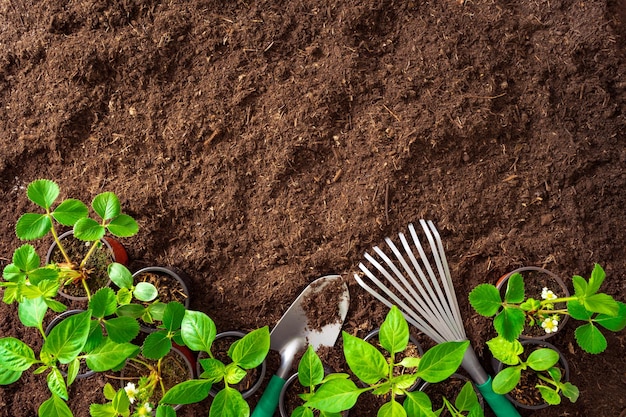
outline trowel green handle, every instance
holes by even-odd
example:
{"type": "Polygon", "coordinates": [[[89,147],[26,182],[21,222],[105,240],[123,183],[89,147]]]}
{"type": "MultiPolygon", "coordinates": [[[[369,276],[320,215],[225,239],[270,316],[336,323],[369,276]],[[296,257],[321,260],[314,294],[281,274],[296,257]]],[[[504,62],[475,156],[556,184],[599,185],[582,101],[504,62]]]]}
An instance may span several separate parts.
{"type": "Polygon", "coordinates": [[[492,379],[490,375],[486,382],[477,386],[477,387],[492,410],[493,410],[497,417],[520,417],[520,415],[510,401],[504,396],[494,392],[492,386],[492,379]]]}
{"type": "Polygon", "coordinates": [[[252,414],[251,417],[272,417],[277,409],[280,393],[286,382],[286,380],[276,375],[273,375],[269,382],[269,383],[252,414]]]}

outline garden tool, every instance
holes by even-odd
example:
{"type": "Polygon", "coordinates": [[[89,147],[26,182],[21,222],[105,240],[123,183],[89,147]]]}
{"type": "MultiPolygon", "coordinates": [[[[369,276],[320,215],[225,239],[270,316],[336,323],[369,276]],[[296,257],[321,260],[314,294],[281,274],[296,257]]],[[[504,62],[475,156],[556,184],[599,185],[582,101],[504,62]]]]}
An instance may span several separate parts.
{"type": "MultiPolygon", "coordinates": [[[[358,264],[364,276],[355,275],[355,279],[360,285],[377,299],[389,307],[396,305],[404,313],[406,320],[439,344],[448,341],[463,341],[467,339],[448,265],[439,233],[431,221],[419,220],[429,245],[428,253],[422,245],[412,224],[408,226],[413,245],[420,257],[416,257],[409,241],[403,233],[398,234],[405,253],[404,256],[390,238],[384,239],[395,257],[395,262],[378,247],[373,247],[374,251],[382,261],[378,261],[375,257],[365,253],[365,258],[379,274],[379,278],[362,263],[358,264]]],[[[498,417],[519,417],[520,415],[507,398],[494,392],[492,388],[492,380],[480,364],[474,350],[470,347],[466,351],[462,366],[468,373],[489,405],[498,417]]]]}
{"type": "Polygon", "coordinates": [[[309,343],[316,350],[323,346],[333,346],[338,338],[349,307],[349,296],[348,287],[339,275],[329,275],[317,279],[307,286],[284,314],[270,333],[270,348],[280,353],[281,362],[276,374],[272,376],[268,385],[251,416],[256,417],[269,417],[273,416],[278,404],[280,392],[288,377],[296,354],[306,348],[309,343]],[[340,294],[331,294],[330,300],[336,301],[338,305],[327,305],[325,311],[337,312],[332,321],[325,323],[311,323],[307,315],[307,306],[313,307],[330,298],[324,292],[332,289],[336,292],[339,287],[340,294]]]}

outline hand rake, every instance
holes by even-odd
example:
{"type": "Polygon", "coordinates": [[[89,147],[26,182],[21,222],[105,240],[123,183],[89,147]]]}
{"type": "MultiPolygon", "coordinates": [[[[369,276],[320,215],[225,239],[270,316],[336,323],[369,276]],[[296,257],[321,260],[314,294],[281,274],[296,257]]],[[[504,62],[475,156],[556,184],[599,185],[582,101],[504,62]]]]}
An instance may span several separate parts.
{"type": "MultiPolygon", "coordinates": [[[[449,341],[463,341],[467,339],[451,277],[440,236],[432,221],[419,220],[429,245],[428,252],[423,247],[413,225],[408,225],[413,245],[420,257],[416,257],[408,239],[401,232],[399,235],[405,254],[400,251],[389,237],[384,239],[395,257],[395,262],[378,247],[373,247],[374,251],[382,261],[378,261],[366,252],[365,259],[378,271],[380,279],[361,262],[358,266],[364,274],[363,279],[356,273],[355,278],[359,285],[388,307],[394,305],[398,306],[406,317],[407,321],[438,343],[449,341]],[[366,282],[372,282],[376,288],[366,282]]],[[[520,415],[506,397],[493,392],[491,378],[480,364],[472,347],[466,351],[462,366],[474,381],[482,395],[498,417],[519,417],[520,415]]]]}

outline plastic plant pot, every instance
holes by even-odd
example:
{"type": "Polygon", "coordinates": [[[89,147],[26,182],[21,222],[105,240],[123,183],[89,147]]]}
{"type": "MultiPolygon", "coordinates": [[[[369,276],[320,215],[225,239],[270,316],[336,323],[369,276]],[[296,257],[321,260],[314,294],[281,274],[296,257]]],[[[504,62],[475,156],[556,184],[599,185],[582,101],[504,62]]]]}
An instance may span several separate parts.
{"type": "MultiPolygon", "coordinates": [[[[457,395],[461,389],[468,381],[472,383],[472,386],[477,396],[481,408],[484,409],[484,398],[474,383],[470,379],[459,373],[455,373],[446,380],[436,384],[432,384],[428,382],[424,382],[420,387],[419,390],[427,394],[432,401],[434,410],[439,409],[443,406],[443,400],[438,397],[433,398],[433,396],[427,391],[432,391],[444,384],[448,383],[447,389],[456,392],[449,394],[451,398],[446,397],[453,405],[457,395]],[[456,390],[457,386],[451,389],[450,386],[458,383],[458,393],[456,390]]],[[[446,410],[440,415],[445,416],[450,415],[446,410]]]]}
{"type": "MultiPolygon", "coordinates": [[[[97,271],[97,276],[94,275],[94,279],[100,282],[100,284],[91,289],[93,294],[97,289],[108,286],[112,283],[108,277],[107,268],[110,262],[117,262],[126,265],[128,262],[128,254],[120,242],[113,238],[109,237],[104,237],[100,241],[105,249],[104,253],[101,252],[100,255],[93,254],[85,267],[97,271]]],[[[58,240],[66,240],[73,239],[77,242],[81,242],[82,246],[78,246],[76,250],[82,252],[72,257],[75,260],[80,260],[87,252],[89,247],[86,243],[73,238],[73,231],[70,230],[60,235],[58,240]]],[[[70,290],[62,287],[58,292],[59,295],[69,300],[83,302],[89,300],[86,295],[69,294],[70,290]]],[[[53,242],[50,246],[46,255],[45,263],[49,264],[57,262],[61,262],[56,254],[58,252],[57,243],[53,242]]],[[[80,286],[81,289],[76,291],[84,292],[80,286]]]]}
{"type": "MultiPolygon", "coordinates": [[[[158,292],[158,298],[161,302],[166,303],[173,301],[177,301],[184,305],[187,310],[190,304],[189,279],[184,273],[173,268],[157,266],[150,266],[139,270],[133,274],[133,279],[135,283],[143,281],[149,282],[157,288],[158,292]]],[[[156,325],[152,323],[146,323],[140,322],[140,327],[142,331],[150,333],[156,331],[156,325]]]]}
{"type": "MultiPolygon", "coordinates": [[[[553,345],[543,340],[537,340],[527,339],[520,342],[524,347],[526,352],[529,346],[537,348],[549,348],[555,351],[559,354],[559,366],[562,372],[562,381],[565,382],[569,381],[570,371],[568,363],[560,350],[559,350],[553,345]]],[[[549,407],[548,403],[544,402],[537,390],[535,397],[539,398],[536,403],[530,404],[521,400],[522,394],[524,390],[521,388],[516,388],[505,396],[516,406],[516,407],[529,410],[540,410],[549,407]]],[[[505,365],[497,360],[496,362],[495,370],[496,374],[502,370],[505,365]]],[[[536,390],[533,384],[528,384],[532,386],[525,387],[528,389],[536,390]]],[[[522,377],[524,377],[525,372],[534,372],[531,370],[529,371],[522,371],[522,377]]]]}
{"type": "MultiPolygon", "coordinates": [[[[84,310],[78,309],[71,310],[67,310],[55,317],[47,326],[45,330],[45,334],[49,335],[53,328],[63,321],[65,319],[70,316],[84,312],[84,310]]],[[[75,379],[82,379],[90,377],[94,375],[96,371],[89,370],[84,362],[85,361],[81,361],[81,369],[77,375],[75,379]]],[[[67,378],[67,372],[61,368],[60,371],[63,376],[67,378]]]]}
{"type": "MultiPolygon", "coordinates": [[[[523,276],[525,285],[525,292],[527,297],[532,297],[539,300],[541,299],[541,291],[545,286],[556,293],[557,297],[570,297],[570,292],[562,279],[553,273],[545,269],[538,267],[529,266],[516,269],[504,275],[497,281],[496,286],[503,298],[506,291],[508,280],[514,273],[519,273],[523,276]]],[[[531,327],[525,325],[524,332],[520,335],[520,339],[543,340],[550,338],[560,332],[564,327],[569,317],[568,315],[561,315],[557,332],[547,333],[538,325],[531,327]],[[534,331],[534,333],[529,332],[534,331]]],[[[565,303],[561,306],[557,305],[556,308],[566,308],[565,303]]]]}
{"type": "MultiPolygon", "coordinates": [[[[233,388],[239,389],[244,399],[246,399],[253,395],[262,385],[266,370],[267,365],[265,360],[255,370],[248,370],[248,376],[241,382],[237,385],[230,386],[233,388]]],[[[241,331],[228,331],[217,334],[213,342],[212,346],[218,349],[211,349],[216,358],[226,364],[228,363],[227,353],[232,343],[246,335],[246,333],[241,331]],[[228,343],[224,350],[220,348],[220,342],[228,343]]],[[[199,378],[204,371],[199,360],[209,358],[205,352],[200,352],[196,364],[196,372],[199,378]]],[[[212,388],[209,394],[213,397],[218,394],[219,389],[212,388]]]]}

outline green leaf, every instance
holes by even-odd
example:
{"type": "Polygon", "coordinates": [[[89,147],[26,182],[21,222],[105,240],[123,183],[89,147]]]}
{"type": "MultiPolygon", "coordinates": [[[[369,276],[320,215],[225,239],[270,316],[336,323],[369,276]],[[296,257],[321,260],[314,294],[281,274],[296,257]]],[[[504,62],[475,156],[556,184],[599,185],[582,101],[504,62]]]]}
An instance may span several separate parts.
{"type": "Polygon", "coordinates": [[[25,299],[18,305],[18,316],[23,325],[27,327],[32,327],[40,329],[42,328],[42,323],[45,315],[48,309],[48,306],[45,302],[43,297],[36,297],[38,298],[25,299]]]}
{"type": "Polygon", "coordinates": [[[129,304],[120,306],[117,310],[116,314],[121,317],[131,317],[136,319],[142,316],[146,309],[142,306],[138,304],[129,304]]]}
{"type": "Polygon", "coordinates": [[[379,410],[376,417],[406,417],[407,415],[404,409],[399,403],[392,399],[391,401],[384,404],[379,410]]]}
{"type": "Polygon", "coordinates": [[[37,205],[46,210],[50,208],[60,193],[59,186],[53,181],[46,179],[39,179],[30,183],[27,188],[27,195],[28,199],[37,205]]]}
{"type": "Polygon", "coordinates": [[[457,396],[455,400],[455,407],[460,411],[469,411],[473,409],[477,404],[479,404],[477,395],[472,383],[469,381],[464,384],[464,385],[461,391],[457,396]]]}
{"type": "Polygon", "coordinates": [[[594,322],[611,331],[616,332],[620,331],[626,327],[626,303],[618,302],[619,309],[617,316],[610,316],[603,314],[601,314],[595,317],[594,322]]]}
{"type": "Polygon", "coordinates": [[[600,287],[604,281],[606,276],[604,270],[599,264],[595,264],[588,283],[585,295],[590,296],[597,293],[600,287]]]}
{"type": "Polygon", "coordinates": [[[367,388],[359,389],[351,379],[333,379],[324,383],[307,402],[305,406],[324,411],[337,413],[351,408],[355,405],[359,395],[367,390],[367,388]]]}
{"type": "Polygon", "coordinates": [[[112,400],[112,405],[116,412],[123,415],[129,412],[131,402],[124,388],[116,392],[112,400]]]}
{"type": "Polygon", "coordinates": [[[511,303],[518,304],[524,301],[525,297],[525,292],[523,276],[519,273],[515,273],[510,276],[508,280],[507,287],[504,299],[507,303],[511,303]]]}
{"type": "Polygon", "coordinates": [[[229,363],[225,368],[225,374],[224,381],[230,385],[234,385],[237,384],[244,379],[246,375],[246,371],[234,363],[229,363]]]}
{"type": "Polygon", "coordinates": [[[549,387],[541,385],[537,385],[536,387],[540,393],[542,397],[545,402],[551,405],[557,405],[561,403],[561,398],[557,391],[549,387]]]}
{"type": "Polygon", "coordinates": [[[44,301],[50,309],[57,313],[61,313],[67,310],[67,306],[66,306],[60,302],[53,300],[45,299],[44,301]]]}
{"type": "Polygon", "coordinates": [[[268,326],[264,326],[264,327],[251,331],[238,341],[230,353],[231,358],[235,364],[245,369],[252,369],[260,365],[268,354],[270,346],[270,338],[268,326]]]}
{"type": "Polygon", "coordinates": [[[320,384],[324,377],[324,370],[322,362],[312,345],[308,345],[307,349],[300,360],[298,367],[298,377],[300,384],[304,387],[314,387],[320,384]]]}
{"type": "Polygon", "coordinates": [[[521,376],[521,368],[522,367],[518,366],[511,367],[505,368],[496,375],[493,380],[492,387],[495,393],[503,395],[509,392],[519,383],[521,376]]]}
{"type": "Polygon", "coordinates": [[[240,417],[249,415],[249,406],[238,391],[230,387],[226,387],[218,392],[214,399],[213,399],[209,413],[209,417],[240,417]]]}
{"type": "Polygon", "coordinates": [[[581,298],[586,296],[588,286],[586,281],[583,277],[576,275],[572,276],[572,281],[575,293],[573,294],[577,297],[581,298]]]}
{"type": "Polygon", "coordinates": [[[543,371],[547,370],[552,367],[558,362],[559,358],[559,354],[552,349],[548,348],[540,348],[530,353],[526,362],[529,367],[536,371],[543,371]]]}
{"type": "Polygon", "coordinates": [[[421,391],[415,391],[413,392],[409,392],[406,394],[406,398],[403,403],[403,406],[408,415],[412,417],[435,417],[436,415],[432,410],[432,404],[430,399],[427,394],[421,391]]]}
{"type": "Polygon", "coordinates": [[[373,384],[377,382],[381,379],[387,377],[388,366],[387,362],[383,354],[370,344],[344,331],[342,332],[344,345],[343,348],[345,357],[349,367],[352,371],[359,379],[367,384],[373,384]]]}
{"type": "Polygon", "coordinates": [[[105,235],[106,231],[105,227],[100,224],[94,220],[90,218],[82,218],[77,221],[74,226],[74,237],[80,240],[85,241],[99,241],[105,235]]]}
{"type": "Polygon", "coordinates": [[[112,282],[120,288],[124,288],[129,289],[133,287],[133,281],[132,274],[127,267],[117,262],[113,262],[107,266],[108,275],[112,282]]]}
{"type": "Polygon", "coordinates": [[[22,271],[27,272],[37,269],[40,265],[41,260],[33,246],[29,244],[22,245],[14,251],[12,259],[13,264],[22,271]]]}
{"type": "Polygon", "coordinates": [[[200,376],[202,378],[207,380],[212,383],[216,383],[221,381],[224,377],[226,372],[225,366],[222,362],[217,359],[213,358],[208,358],[206,359],[200,359],[199,361],[201,366],[204,371],[200,376]]]}
{"type": "Polygon", "coordinates": [[[587,310],[591,312],[605,314],[611,316],[616,316],[619,312],[619,306],[617,302],[612,297],[607,294],[602,293],[598,293],[586,297],[583,301],[584,306],[587,310]]]}
{"type": "Polygon", "coordinates": [[[494,327],[499,335],[510,341],[517,339],[521,334],[523,330],[526,317],[523,311],[516,307],[505,307],[501,312],[497,314],[493,321],[494,327]]]}
{"type": "Polygon", "coordinates": [[[170,406],[166,405],[159,405],[156,410],[156,417],[176,417],[176,412],[174,408],[170,406]]]}
{"type": "Polygon", "coordinates": [[[485,283],[477,286],[470,292],[469,297],[470,303],[475,310],[481,315],[488,317],[494,316],[502,306],[502,300],[499,291],[494,285],[485,283]]]}
{"type": "Polygon", "coordinates": [[[126,343],[118,344],[109,339],[105,339],[105,342],[92,351],[84,355],[87,366],[92,370],[96,372],[104,372],[116,368],[128,358],[134,356],[138,353],[139,349],[138,347],[130,343],[126,343]]]}
{"type": "Polygon", "coordinates": [[[31,284],[41,287],[42,291],[48,292],[48,296],[53,297],[55,296],[59,286],[58,279],[59,275],[58,271],[54,268],[50,266],[45,266],[47,267],[37,268],[28,272],[28,276],[31,284]],[[47,283],[43,283],[43,281],[51,281],[47,283]]]}
{"type": "Polygon", "coordinates": [[[74,382],[80,370],[81,362],[77,357],[76,359],[69,363],[68,370],[66,378],[68,388],[73,382],[74,382]]]}
{"type": "Polygon", "coordinates": [[[125,214],[121,214],[113,219],[107,226],[107,228],[112,235],[119,237],[130,237],[134,235],[138,232],[139,228],[137,222],[130,216],[125,214]]]}
{"type": "MultiPolygon", "coordinates": [[[[311,409],[301,406],[297,406],[292,412],[290,416],[291,417],[314,417],[313,411],[311,409]]],[[[320,416],[324,416],[324,414],[320,414],[320,416]]]]}
{"type": "Polygon", "coordinates": [[[100,289],[94,294],[89,302],[89,307],[92,311],[92,316],[98,318],[103,318],[112,315],[115,311],[117,306],[116,301],[116,296],[114,291],[110,287],[105,287],[100,289]]]}
{"type": "Polygon", "coordinates": [[[140,330],[139,324],[136,319],[129,317],[115,317],[117,318],[107,319],[104,323],[107,333],[111,340],[117,343],[122,343],[129,342],[136,338],[140,330]]]}
{"type": "Polygon", "coordinates": [[[120,415],[115,409],[111,403],[107,403],[105,404],[91,404],[89,408],[90,416],[93,417],[119,417],[120,415]]]}
{"type": "Polygon", "coordinates": [[[588,321],[593,315],[593,313],[587,310],[582,303],[577,300],[572,300],[567,303],[567,309],[572,318],[579,320],[588,321]]]}
{"type": "Polygon", "coordinates": [[[66,199],[52,212],[52,216],[62,225],[67,226],[73,226],[80,219],[88,216],[88,207],[82,202],[76,199],[66,199]]]}
{"type": "Polygon", "coordinates": [[[82,350],[86,342],[90,329],[91,313],[90,310],[67,317],[52,329],[42,347],[42,353],[46,353],[57,358],[60,363],[66,364],[72,361],[82,350]]]}
{"type": "Polygon", "coordinates": [[[208,397],[212,384],[210,381],[200,379],[198,380],[188,380],[174,386],[169,390],[166,393],[159,403],[164,404],[170,404],[174,405],[183,404],[190,404],[199,402],[208,397]]]}
{"type": "Polygon", "coordinates": [[[446,342],[436,345],[430,349],[422,356],[418,370],[417,375],[426,381],[432,383],[440,382],[452,375],[459,367],[462,361],[466,351],[469,345],[469,341],[461,342],[446,342]]]}
{"type": "Polygon", "coordinates": [[[152,284],[147,282],[138,282],[133,291],[134,297],[140,301],[147,302],[153,301],[158,295],[158,291],[156,287],[152,284]]]}
{"type": "Polygon", "coordinates": [[[53,367],[50,372],[47,376],[47,384],[50,391],[52,393],[67,401],[68,397],[67,387],[64,380],[59,368],[53,367]]]}
{"type": "Polygon", "coordinates": [[[92,207],[97,214],[104,220],[110,220],[121,214],[121,206],[118,197],[114,193],[110,192],[103,192],[95,197],[92,202],[92,207]]]}
{"type": "Polygon", "coordinates": [[[20,340],[12,337],[0,338],[0,367],[10,371],[22,372],[30,368],[34,364],[38,362],[35,358],[34,352],[30,347],[20,340]]]}
{"type": "Polygon", "coordinates": [[[143,356],[149,359],[157,360],[165,356],[171,349],[172,343],[168,336],[167,332],[163,331],[159,331],[151,333],[147,336],[145,340],[142,348],[142,352],[143,356]]]}
{"type": "Polygon", "coordinates": [[[9,370],[1,366],[0,367],[0,385],[9,385],[19,380],[23,372],[21,371],[17,371],[9,370]]]}
{"type": "Polygon", "coordinates": [[[211,347],[216,335],[216,327],[212,319],[203,312],[188,310],[185,313],[181,326],[181,332],[183,340],[186,346],[195,351],[210,352],[211,347]]]}
{"type": "Polygon", "coordinates": [[[407,322],[397,306],[392,306],[381,326],[378,337],[382,347],[389,352],[393,354],[404,351],[408,345],[409,337],[409,330],[407,322]]]}
{"type": "Polygon", "coordinates": [[[46,235],[51,229],[52,223],[49,217],[45,214],[25,213],[17,221],[15,230],[18,237],[22,240],[33,240],[38,239],[46,235]]]}
{"type": "Polygon", "coordinates": [[[405,357],[396,365],[402,366],[406,368],[413,368],[418,367],[420,362],[421,358],[417,357],[412,357],[408,356],[410,357],[405,357]]]}
{"type": "Polygon", "coordinates": [[[592,354],[597,354],[602,352],[606,349],[607,345],[606,339],[599,330],[592,323],[588,323],[575,329],[575,337],[580,347],[585,351],[592,354]]]}
{"type": "Polygon", "coordinates": [[[74,417],[71,411],[65,402],[61,398],[54,394],[53,394],[51,398],[42,403],[38,410],[39,417],[74,417]]]}
{"type": "Polygon", "coordinates": [[[561,387],[562,391],[561,391],[563,395],[569,399],[572,403],[576,402],[579,397],[579,389],[574,385],[569,382],[565,382],[561,387]]]}
{"type": "Polygon", "coordinates": [[[524,349],[521,343],[517,340],[509,341],[502,337],[499,336],[486,342],[494,358],[499,361],[507,365],[517,365],[520,361],[519,355],[523,353],[524,349]]]}
{"type": "Polygon", "coordinates": [[[166,306],[162,319],[163,325],[168,331],[173,332],[179,330],[181,326],[186,310],[182,304],[178,302],[169,302],[166,306]]]}

